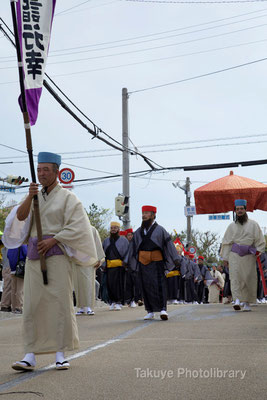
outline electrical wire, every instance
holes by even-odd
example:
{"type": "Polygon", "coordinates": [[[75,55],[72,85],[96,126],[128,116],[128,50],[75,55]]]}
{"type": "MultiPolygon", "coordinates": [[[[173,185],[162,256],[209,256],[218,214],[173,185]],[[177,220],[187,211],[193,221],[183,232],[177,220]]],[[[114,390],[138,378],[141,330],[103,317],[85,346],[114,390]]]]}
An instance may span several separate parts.
{"type": "MultiPolygon", "coordinates": [[[[63,16],[79,12],[82,12],[86,10],[91,9],[98,8],[103,6],[110,5],[110,4],[118,2],[120,0],[114,0],[107,3],[101,4],[95,6],[89,7],[85,9],[72,11],[70,13],[68,10],[64,10],[56,14],[55,16],[63,16]]],[[[82,2],[81,4],[71,7],[69,10],[76,8],[83,4],[82,2]]],[[[87,0],[89,1],[91,0],[87,0]]]]}
{"type": "MultiPolygon", "coordinates": [[[[121,56],[130,54],[143,52],[176,46],[178,46],[182,44],[186,44],[219,37],[254,29],[260,28],[266,26],[266,22],[265,24],[256,25],[251,27],[248,27],[232,31],[204,37],[200,38],[191,39],[186,41],[181,42],[162,45],[159,46],[149,47],[142,49],[131,50],[123,52],[108,54],[97,56],[82,58],[67,60],[62,61],[48,62],[48,65],[56,65],[64,63],[64,64],[68,63],[81,62],[91,60],[121,56]]],[[[99,49],[88,50],[83,52],[100,51],[116,47],[129,46],[128,44],[125,45],[115,46],[107,48],[99,49]]],[[[0,70],[5,70],[14,69],[18,66],[8,66],[6,67],[0,67],[0,70]]],[[[195,31],[190,32],[174,35],[179,36],[194,33],[199,31],[195,31]]],[[[241,21],[234,21],[234,22],[222,25],[222,26],[239,23],[241,21]]],[[[67,54],[62,54],[57,56],[62,56],[75,54],[77,53],[71,53],[67,54]]],[[[217,27],[211,27],[203,29],[204,30],[214,29],[217,27]]],[[[62,76],[71,75],[71,74],[58,74],[57,76],[62,76]]],[[[251,19],[262,17],[263,16],[252,17],[251,19]]],[[[153,40],[162,40],[160,39],[150,39],[153,40]]],[[[10,62],[8,61],[2,61],[5,62],[10,62]]],[[[76,74],[78,73],[71,73],[76,74]]]]}
{"type": "MultiPolygon", "coordinates": [[[[43,84],[45,87],[66,111],[78,122],[90,133],[93,137],[98,139],[112,147],[122,152],[124,151],[132,153],[134,152],[135,154],[140,156],[150,167],[152,169],[156,168],[152,165],[154,164],[159,167],[161,167],[160,165],[146,157],[139,152],[134,151],[127,148],[121,143],[108,134],[99,127],[81,111],[59,87],[55,83],[45,72],[46,77],[51,80],[56,87],[68,100],[74,107],[76,109],[88,120],[93,124],[94,130],[90,129],[72,110],[68,107],[58,95],[44,79],[43,84]],[[116,146],[100,136],[99,137],[99,133],[103,133],[106,136],[111,140],[119,145],[120,147],[116,146]]],[[[2,30],[11,43],[15,46],[15,44],[7,33],[0,24],[0,30],[2,30]]],[[[6,25],[6,24],[1,17],[1,21],[6,25]]]]}
{"type": "Polygon", "coordinates": [[[119,0],[121,1],[134,2],[145,3],[164,4],[216,4],[235,3],[251,3],[266,2],[267,0],[222,0],[208,1],[204,0],[202,1],[196,0],[196,1],[170,0],[165,1],[163,0],[119,0]]]}
{"type": "Polygon", "coordinates": [[[146,91],[160,88],[168,86],[185,82],[205,77],[217,74],[231,70],[243,67],[257,63],[262,62],[267,60],[267,56],[265,58],[254,60],[253,61],[226,68],[220,70],[214,71],[196,76],[180,80],[170,82],[163,84],[153,86],[128,92],[130,94],[129,95],[146,91]]]}
{"type": "MultiPolygon", "coordinates": [[[[49,57],[52,57],[53,53],[55,53],[65,51],[75,50],[84,48],[101,46],[111,44],[117,43],[149,37],[161,35],[170,33],[187,29],[194,28],[214,23],[220,22],[231,19],[240,17],[257,13],[262,12],[267,10],[265,7],[264,9],[253,11],[246,13],[239,14],[229,17],[223,18],[202,23],[198,24],[195,24],[184,27],[168,30],[145,35],[141,35],[129,38],[122,39],[113,41],[104,42],[93,44],[81,46],[77,46],[69,48],[52,50],[49,51],[49,57]]],[[[0,59],[12,58],[12,59],[16,60],[16,56],[2,56],[0,59]]],[[[12,31],[9,32],[12,34],[12,31]]]]}
{"type": "MultiPolygon", "coordinates": [[[[195,146],[183,148],[177,148],[175,149],[171,148],[169,149],[151,150],[143,152],[143,154],[172,152],[181,151],[203,149],[221,147],[230,147],[234,146],[251,145],[263,143],[267,143],[267,139],[266,141],[260,141],[237,143],[231,143],[219,144],[200,146],[195,146]]],[[[70,160],[98,158],[116,157],[120,155],[121,154],[115,153],[114,154],[102,155],[98,155],[78,156],[72,157],[62,158],[62,163],[67,165],[90,170],[94,171],[98,171],[89,168],[83,167],[79,167],[75,165],[70,164],[65,161],[70,160]]],[[[25,164],[29,161],[26,160],[22,160],[24,161],[12,161],[13,164],[25,164]]]]}
{"type": "Polygon", "coordinates": [[[55,14],[55,16],[58,16],[66,12],[81,6],[82,5],[89,2],[89,1],[91,2],[92,0],[85,0],[87,1],[83,1],[83,2],[69,8],[61,11],[55,14]]]}

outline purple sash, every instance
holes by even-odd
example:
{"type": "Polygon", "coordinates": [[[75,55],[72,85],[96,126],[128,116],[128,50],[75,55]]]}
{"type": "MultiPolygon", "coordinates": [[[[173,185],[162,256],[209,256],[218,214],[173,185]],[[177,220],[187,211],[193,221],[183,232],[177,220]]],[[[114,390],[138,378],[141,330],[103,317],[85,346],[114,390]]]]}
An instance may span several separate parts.
{"type": "Polygon", "coordinates": [[[257,251],[255,247],[247,245],[240,245],[236,243],[235,242],[232,246],[231,251],[238,254],[239,256],[243,257],[243,256],[251,254],[256,255],[256,251],[257,251]]]}
{"type": "MultiPolygon", "coordinates": [[[[30,237],[29,240],[28,247],[28,251],[27,256],[29,260],[39,260],[40,258],[40,256],[37,249],[38,238],[36,237],[30,237]]],[[[45,257],[47,257],[57,255],[61,255],[65,254],[63,252],[57,244],[50,248],[45,255],[45,257]]],[[[43,240],[44,239],[52,238],[54,236],[43,236],[43,240]]]]}

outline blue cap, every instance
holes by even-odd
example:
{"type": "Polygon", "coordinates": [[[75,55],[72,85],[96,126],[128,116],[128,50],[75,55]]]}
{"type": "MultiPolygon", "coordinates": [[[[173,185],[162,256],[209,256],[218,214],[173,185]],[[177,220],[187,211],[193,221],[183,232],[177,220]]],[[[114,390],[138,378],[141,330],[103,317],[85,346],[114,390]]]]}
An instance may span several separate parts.
{"type": "Polygon", "coordinates": [[[60,166],[61,162],[61,156],[57,154],[48,152],[40,152],[38,155],[38,163],[53,163],[58,165],[58,167],[60,166]]]}
{"type": "Polygon", "coordinates": [[[235,200],[235,206],[242,206],[246,207],[247,205],[247,201],[244,199],[239,199],[235,200]]]}

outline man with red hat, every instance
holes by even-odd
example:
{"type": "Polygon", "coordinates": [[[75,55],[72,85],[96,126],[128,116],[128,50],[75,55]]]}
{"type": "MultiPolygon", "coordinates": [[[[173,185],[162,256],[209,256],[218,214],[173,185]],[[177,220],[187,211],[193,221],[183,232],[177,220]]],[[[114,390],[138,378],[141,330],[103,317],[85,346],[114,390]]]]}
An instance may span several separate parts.
{"type": "Polygon", "coordinates": [[[155,222],[157,209],[153,206],[146,205],[142,207],[142,223],[135,233],[130,247],[129,258],[129,262],[131,269],[139,271],[142,287],[145,306],[147,314],[144,318],[146,320],[154,319],[154,312],[160,312],[160,317],[163,321],[168,319],[167,308],[167,289],[165,272],[174,269],[174,267],[179,268],[183,258],[178,254],[170,236],[164,228],[155,222]]]}
{"type": "Polygon", "coordinates": [[[126,232],[126,237],[129,242],[132,240],[133,236],[133,229],[131,228],[127,228],[125,232],[126,232]]]}

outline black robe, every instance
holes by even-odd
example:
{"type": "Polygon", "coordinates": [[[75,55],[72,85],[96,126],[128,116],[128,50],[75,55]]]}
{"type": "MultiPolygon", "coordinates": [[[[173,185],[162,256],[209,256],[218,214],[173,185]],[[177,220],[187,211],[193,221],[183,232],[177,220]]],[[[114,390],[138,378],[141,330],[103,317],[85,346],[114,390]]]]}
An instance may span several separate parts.
{"type": "MultiPolygon", "coordinates": [[[[125,273],[125,269],[122,265],[114,268],[106,268],[107,287],[108,295],[109,299],[111,303],[124,304],[125,273]]],[[[103,242],[103,246],[106,256],[106,260],[112,260],[119,259],[124,261],[126,256],[128,252],[129,244],[127,239],[123,237],[118,236],[117,238],[108,238],[103,242]]]]}
{"type": "Polygon", "coordinates": [[[131,269],[139,271],[144,301],[147,312],[156,312],[166,310],[167,306],[167,290],[165,270],[172,270],[175,264],[174,261],[181,260],[181,258],[178,254],[174,245],[171,240],[170,236],[165,229],[155,222],[149,229],[145,235],[143,228],[139,228],[134,234],[129,253],[129,262],[131,269]],[[162,261],[153,261],[147,265],[144,265],[138,261],[138,255],[140,250],[145,251],[149,251],[158,250],[162,253],[163,259],[162,261]]]}

